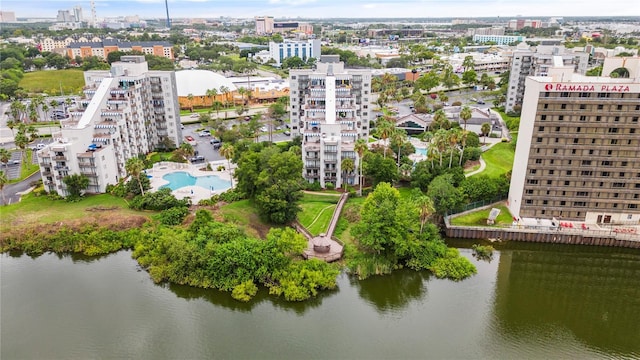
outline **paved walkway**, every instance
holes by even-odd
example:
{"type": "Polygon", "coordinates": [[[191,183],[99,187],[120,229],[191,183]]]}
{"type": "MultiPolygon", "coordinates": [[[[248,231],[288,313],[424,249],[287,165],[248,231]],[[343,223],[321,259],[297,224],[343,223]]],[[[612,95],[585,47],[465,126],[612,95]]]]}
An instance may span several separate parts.
{"type": "MultiPolygon", "coordinates": [[[[340,195],[340,199],[336,206],[331,220],[328,227],[327,232],[314,237],[299,223],[295,224],[296,229],[308,239],[308,248],[303,252],[303,257],[307,259],[311,258],[315,258],[330,262],[338,260],[343,256],[343,246],[335,240],[332,236],[340,216],[343,207],[348,197],[348,194],[344,193],[340,195]]],[[[334,196],[337,194],[329,194],[305,191],[305,193],[327,196],[334,196]]]]}

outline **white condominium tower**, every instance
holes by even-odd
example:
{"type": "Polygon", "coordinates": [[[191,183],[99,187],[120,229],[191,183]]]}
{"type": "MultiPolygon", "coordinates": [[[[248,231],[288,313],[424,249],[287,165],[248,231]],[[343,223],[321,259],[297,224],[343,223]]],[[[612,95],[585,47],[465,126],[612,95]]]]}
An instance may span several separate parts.
{"type": "Polygon", "coordinates": [[[121,179],[127,176],[125,168],[126,161],[141,154],[146,154],[171,142],[175,146],[180,144],[181,136],[179,112],[175,76],[174,71],[150,71],[143,56],[123,56],[119,62],[113,63],[110,71],[88,71],[84,73],[85,81],[84,98],[76,103],[76,109],[72,109],[69,118],[61,121],[61,131],[53,135],[54,142],[38,153],[40,170],[46,190],[64,196],[68,194],[63,179],[66,176],[77,173],[86,175],[90,181],[86,191],[90,193],[104,192],[108,184],[116,184],[121,179]]]}
{"type": "Polygon", "coordinates": [[[311,183],[318,181],[323,188],[330,183],[340,188],[344,184],[354,185],[358,184],[357,171],[343,172],[341,166],[343,159],[351,158],[357,170],[360,161],[354,148],[355,141],[360,138],[368,139],[371,113],[371,69],[345,69],[344,63],[340,62],[338,55],[322,55],[316,65],[316,69],[307,69],[291,70],[290,74],[291,122],[292,134],[302,136],[303,177],[311,183]]]}
{"type": "Polygon", "coordinates": [[[567,49],[563,46],[541,45],[534,48],[523,42],[518,45],[513,53],[511,65],[505,110],[509,112],[517,110],[516,106],[522,106],[525,89],[525,81],[528,76],[547,76],[549,70],[553,65],[554,59],[561,58],[565,66],[571,65],[576,73],[585,74],[587,67],[589,58],[589,54],[583,51],[574,51],[574,49],[567,49]]]}

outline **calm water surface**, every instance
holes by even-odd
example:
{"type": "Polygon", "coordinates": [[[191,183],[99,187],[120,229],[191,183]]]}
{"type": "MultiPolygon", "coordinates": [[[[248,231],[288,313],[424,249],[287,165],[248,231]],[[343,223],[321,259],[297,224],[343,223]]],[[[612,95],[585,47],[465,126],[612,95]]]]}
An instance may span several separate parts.
{"type": "Polygon", "coordinates": [[[249,304],[235,302],[227,293],[177,286],[155,285],[126,251],[99,258],[47,254],[34,259],[25,255],[0,254],[1,285],[0,304],[0,359],[30,358],[152,358],[265,358],[284,359],[317,358],[506,358],[640,358],[640,252],[620,249],[514,244],[503,247],[490,262],[476,262],[479,274],[459,283],[436,279],[425,273],[399,271],[390,276],[357,281],[345,275],[339,276],[339,289],[306,303],[287,303],[261,293],[249,304]]]}

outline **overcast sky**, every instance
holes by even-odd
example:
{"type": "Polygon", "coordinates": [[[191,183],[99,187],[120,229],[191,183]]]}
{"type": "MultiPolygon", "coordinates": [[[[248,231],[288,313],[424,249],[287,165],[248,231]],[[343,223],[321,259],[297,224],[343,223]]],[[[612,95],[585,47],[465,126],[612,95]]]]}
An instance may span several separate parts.
{"type": "MultiPolygon", "coordinates": [[[[524,17],[549,16],[640,16],[640,0],[616,0],[612,1],[592,0],[400,0],[214,0],[169,0],[169,9],[171,17],[213,18],[222,16],[241,17],[252,17],[258,15],[268,15],[277,17],[312,17],[316,18],[331,17],[351,18],[376,17],[475,17],[498,16],[508,18],[520,15],[524,17]]],[[[82,6],[86,18],[90,13],[90,0],[67,1],[47,0],[0,0],[0,10],[15,12],[17,17],[55,17],[58,9],[70,9],[76,5],[82,6]]],[[[95,0],[97,18],[130,15],[138,15],[143,18],[164,17],[164,0],[95,0]]]]}

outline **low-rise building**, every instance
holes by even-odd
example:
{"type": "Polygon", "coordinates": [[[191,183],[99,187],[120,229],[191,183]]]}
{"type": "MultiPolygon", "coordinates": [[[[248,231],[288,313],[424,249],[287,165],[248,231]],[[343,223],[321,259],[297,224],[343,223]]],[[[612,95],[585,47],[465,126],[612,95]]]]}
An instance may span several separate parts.
{"type": "Polygon", "coordinates": [[[146,55],[154,55],[163,57],[174,60],[173,45],[166,41],[144,41],[136,42],[122,41],[115,39],[105,39],[100,41],[94,41],[84,42],[76,41],[72,42],[67,45],[67,55],[71,58],[78,56],[82,57],[95,56],[102,58],[106,60],[109,53],[116,51],[128,52],[133,51],[138,51],[146,55]]]}
{"type": "Polygon", "coordinates": [[[285,59],[296,56],[306,61],[310,58],[318,58],[321,53],[321,45],[320,40],[314,39],[299,41],[301,40],[291,40],[285,39],[282,43],[270,42],[269,45],[269,52],[271,59],[275,60],[275,65],[280,66],[285,59]]]}
{"type": "Polygon", "coordinates": [[[477,43],[484,43],[491,42],[497,45],[509,45],[517,42],[521,42],[525,40],[525,36],[513,35],[483,35],[477,34],[473,36],[473,41],[477,43]]]}

